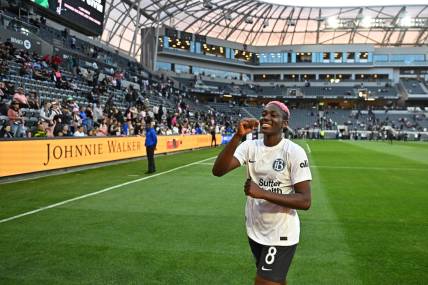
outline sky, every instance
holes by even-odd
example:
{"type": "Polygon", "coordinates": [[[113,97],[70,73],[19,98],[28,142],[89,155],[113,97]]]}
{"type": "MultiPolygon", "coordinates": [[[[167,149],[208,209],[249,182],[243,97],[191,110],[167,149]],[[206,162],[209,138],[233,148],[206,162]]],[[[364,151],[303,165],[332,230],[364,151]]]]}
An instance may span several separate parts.
{"type": "Polygon", "coordinates": [[[428,0],[375,0],[377,1],[369,0],[302,0],[298,1],[288,0],[262,0],[266,2],[285,5],[290,6],[296,6],[319,7],[336,7],[359,6],[380,6],[403,5],[428,5],[428,0]]]}

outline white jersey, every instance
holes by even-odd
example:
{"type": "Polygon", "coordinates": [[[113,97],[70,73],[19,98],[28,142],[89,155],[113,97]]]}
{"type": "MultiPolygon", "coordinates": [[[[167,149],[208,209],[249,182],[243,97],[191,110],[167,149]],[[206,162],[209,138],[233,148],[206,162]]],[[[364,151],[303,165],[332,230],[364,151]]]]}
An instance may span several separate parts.
{"type": "MultiPolygon", "coordinates": [[[[287,139],[282,139],[280,143],[275,146],[269,147],[264,145],[263,139],[247,141],[240,144],[233,155],[239,160],[241,165],[247,165],[249,175],[256,184],[264,190],[282,194],[294,193],[293,185],[303,181],[312,179],[307,156],[304,150],[298,145],[287,139]]],[[[271,246],[289,246],[299,243],[300,227],[300,222],[296,210],[287,208],[270,202],[263,199],[257,199],[247,196],[247,199],[245,212],[247,233],[248,237],[261,244],[271,246]]]]}

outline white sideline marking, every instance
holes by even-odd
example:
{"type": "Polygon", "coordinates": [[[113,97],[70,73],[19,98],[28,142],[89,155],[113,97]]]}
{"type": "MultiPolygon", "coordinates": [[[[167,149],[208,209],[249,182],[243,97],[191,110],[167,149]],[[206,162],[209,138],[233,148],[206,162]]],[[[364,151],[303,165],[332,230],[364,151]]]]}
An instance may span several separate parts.
{"type": "Polygon", "coordinates": [[[75,201],[100,194],[106,192],[128,185],[145,180],[165,174],[187,167],[198,164],[205,161],[215,158],[216,157],[211,157],[206,159],[195,162],[174,168],[166,171],[130,181],[113,186],[94,192],[80,196],[60,202],[43,207],[38,209],[27,212],[14,216],[0,220],[0,224],[23,217],[29,215],[37,213],[48,209],[57,207],[75,201]]]}
{"type": "Polygon", "coordinates": [[[213,161],[212,163],[198,163],[198,165],[209,165],[213,166],[214,165],[213,161]]]}
{"type": "Polygon", "coordinates": [[[307,147],[309,155],[311,152],[311,150],[308,144],[306,143],[305,143],[307,147]]]}

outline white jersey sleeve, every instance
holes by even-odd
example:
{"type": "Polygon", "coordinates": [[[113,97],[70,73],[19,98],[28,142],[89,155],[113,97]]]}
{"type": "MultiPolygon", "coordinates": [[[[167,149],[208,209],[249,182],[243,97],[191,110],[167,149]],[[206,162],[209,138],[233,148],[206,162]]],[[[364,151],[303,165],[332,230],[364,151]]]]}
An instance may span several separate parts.
{"type": "Polygon", "coordinates": [[[246,164],[247,161],[249,156],[249,148],[252,141],[248,141],[248,140],[240,144],[235,151],[234,156],[240,162],[241,166],[245,164],[246,164]]]}
{"type": "Polygon", "coordinates": [[[289,152],[290,164],[290,175],[291,181],[293,185],[303,181],[312,180],[311,172],[309,166],[309,161],[305,152],[303,148],[296,144],[293,144],[293,150],[289,152]]]}

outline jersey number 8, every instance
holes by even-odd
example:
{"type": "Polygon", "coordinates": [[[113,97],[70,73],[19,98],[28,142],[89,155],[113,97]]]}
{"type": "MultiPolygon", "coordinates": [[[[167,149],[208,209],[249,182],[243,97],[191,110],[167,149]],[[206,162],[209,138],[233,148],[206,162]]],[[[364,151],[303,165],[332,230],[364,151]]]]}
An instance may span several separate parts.
{"type": "Polygon", "coordinates": [[[268,251],[268,255],[267,253],[265,260],[266,264],[271,265],[273,262],[274,264],[275,256],[276,252],[277,254],[277,249],[274,247],[269,247],[268,251]]]}

